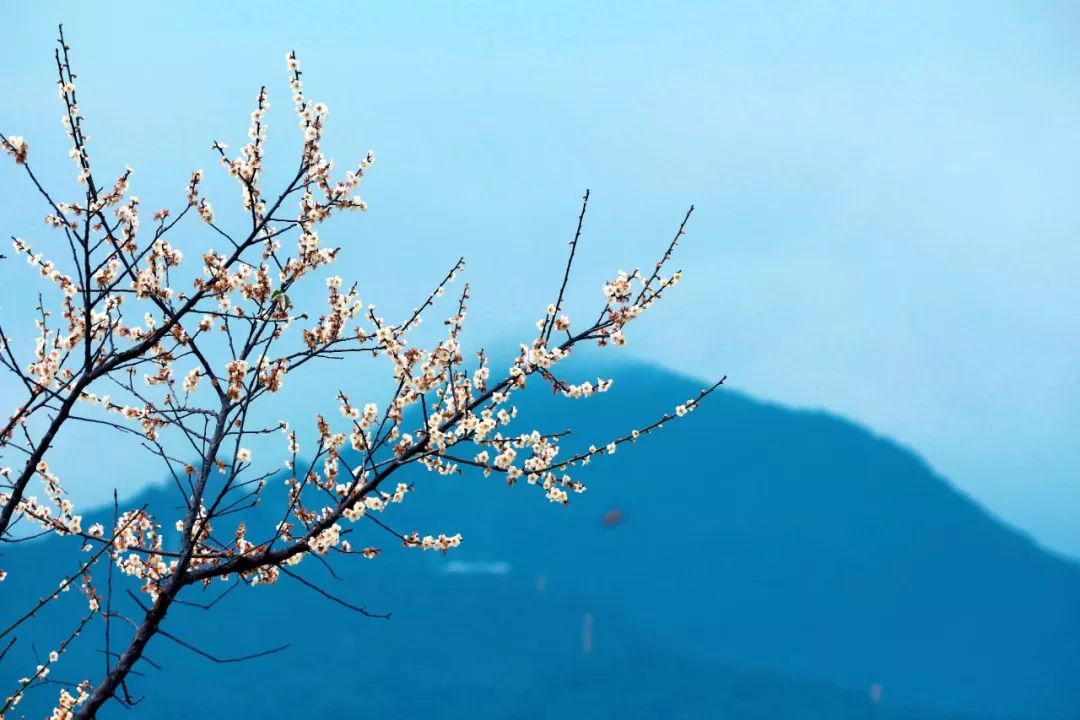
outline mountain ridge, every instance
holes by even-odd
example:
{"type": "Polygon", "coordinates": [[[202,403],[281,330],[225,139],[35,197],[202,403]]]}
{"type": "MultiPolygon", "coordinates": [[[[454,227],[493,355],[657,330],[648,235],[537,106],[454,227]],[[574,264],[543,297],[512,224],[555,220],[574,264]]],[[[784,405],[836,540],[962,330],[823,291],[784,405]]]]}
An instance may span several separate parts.
{"type": "MultiPolygon", "coordinates": [[[[292,662],[321,662],[305,648],[304,637],[341,633],[354,639],[329,655],[340,662],[365,643],[367,657],[409,674],[409,668],[454,665],[450,678],[511,705],[539,689],[505,666],[526,667],[538,678],[561,666],[581,668],[581,618],[589,614],[597,629],[592,657],[634,673],[643,693],[696,668],[731,679],[729,668],[798,680],[814,687],[837,686],[853,698],[849,717],[891,717],[907,706],[930,712],[1065,719],[1080,717],[1080,692],[1072,681],[1080,670],[1080,568],[1049,553],[948,484],[915,454],[858,425],[817,410],[790,410],[724,390],[690,416],[610,456],[600,456],[580,476],[590,487],[567,508],[551,505],[535,487],[469,474],[458,478],[411,472],[417,491],[385,517],[403,530],[463,532],[465,543],[446,558],[403,548],[368,522],[356,526],[353,544],[378,544],[385,550],[376,561],[338,562],[339,582],[310,562],[300,565],[304,575],[373,610],[393,610],[396,621],[385,626],[360,623],[340,607],[314,610],[322,617],[290,616],[289,609],[323,601],[296,584],[237,591],[211,615],[183,607],[169,618],[218,655],[247,652],[268,645],[264,634],[246,627],[246,615],[296,637],[292,662]],[[506,563],[503,575],[447,573],[449,563],[506,563]],[[865,693],[876,683],[884,688],[883,707],[868,705],[865,693]],[[236,638],[224,648],[215,623],[229,622],[236,638]],[[648,656],[669,669],[665,680],[650,677],[648,656]],[[414,649],[428,651],[430,661],[411,657],[414,649]],[[602,522],[616,508],[621,522],[602,522]]],[[[698,382],[647,366],[589,363],[570,365],[574,378],[600,371],[618,378],[609,394],[572,402],[535,386],[522,399],[523,416],[548,419],[539,429],[577,428],[563,454],[643,424],[697,393],[698,382]]],[[[597,702],[619,695],[614,677],[594,694],[597,702]]],[[[734,698],[705,696],[713,717],[734,698]]],[[[809,706],[812,692],[790,691],[809,706]]],[[[186,662],[169,649],[171,662],[186,662]]]]}

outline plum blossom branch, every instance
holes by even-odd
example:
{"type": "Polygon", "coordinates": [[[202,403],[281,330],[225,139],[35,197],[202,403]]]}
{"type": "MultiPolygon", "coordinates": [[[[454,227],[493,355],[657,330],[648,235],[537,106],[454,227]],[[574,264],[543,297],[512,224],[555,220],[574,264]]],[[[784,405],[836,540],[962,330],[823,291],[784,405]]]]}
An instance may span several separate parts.
{"type": "MultiPolygon", "coordinates": [[[[0,366],[17,378],[22,395],[0,430],[0,542],[16,542],[16,523],[34,523],[46,533],[79,542],[90,558],[0,635],[1,640],[79,580],[92,618],[101,614],[106,646],[104,676],[62,692],[53,717],[92,718],[112,699],[134,704],[127,687],[153,638],[160,635],[216,663],[236,662],[284,650],[282,646],[250,655],[223,657],[196,647],[163,625],[174,603],[210,610],[235,589],[275,583],[286,575],[331,602],[368,617],[389,617],[329,591],[298,573],[298,565],[317,561],[333,574],[333,565],[355,555],[378,562],[383,551],[361,540],[363,517],[409,549],[447,553],[464,541],[453,529],[395,529],[395,508],[425,490],[424,480],[402,480],[401,471],[414,466],[429,473],[494,472],[559,506],[587,488],[579,473],[591,460],[689,413],[722,384],[723,379],[648,425],[567,457],[560,446],[572,430],[511,432],[510,423],[534,422],[514,404],[530,381],[568,398],[584,399],[610,390],[611,378],[573,379],[561,364],[580,346],[623,347],[631,324],[683,278],[668,269],[694,207],[648,274],[620,271],[600,288],[600,311],[592,322],[572,322],[568,289],[583,233],[590,193],[584,195],[555,297],[505,367],[493,368],[486,350],[465,351],[464,330],[472,299],[469,284],[460,285],[434,337],[423,337],[420,328],[466,269],[459,258],[412,312],[388,318],[331,268],[352,248],[328,245],[319,234],[328,219],[368,209],[358,190],[376,159],[369,150],[342,173],[322,149],[329,108],[307,98],[296,53],[285,56],[293,112],[301,134],[295,166],[274,189],[265,180],[271,91],[263,85],[256,94],[245,143],[235,155],[219,140],[210,146],[217,164],[238,185],[241,213],[221,212],[204,191],[205,171],[195,169],[181,189],[180,210],[154,210],[148,231],[139,198],[132,194],[133,169],[110,174],[113,184],[99,184],[91,159],[68,46],[61,29],[54,60],[76,188],[72,197],[45,189],[31,166],[30,146],[22,136],[0,134],[0,147],[45,203],[44,233],[62,233],[66,247],[54,258],[48,240],[13,238],[12,246],[49,289],[31,319],[34,343],[26,348],[0,323],[0,366]],[[178,518],[162,508],[115,509],[112,521],[85,526],[48,459],[62,430],[75,422],[110,430],[117,444],[132,440],[167,467],[178,496],[178,518]],[[288,422],[271,417],[268,400],[288,386],[292,376],[335,360],[336,410],[288,422]],[[387,368],[388,398],[354,403],[349,394],[367,357],[387,368]],[[138,608],[130,618],[118,611],[112,594],[122,589],[138,608]],[[99,562],[108,562],[105,596],[94,586],[91,570],[99,562]],[[207,604],[189,600],[195,586],[206,589],[228,587],[207,604]],[[268,529],[253,514],[257,505],[270,505],[278,522],[268,529]],[[285,445],[276,459],[264,438],[280,431],[285,445]],[[320,305],[307,302],[316,287],[326,298],[320,305]]],[[[11,700],[43,679],[38,671],[11,700]]],[[[15,662],[12,639],[0,661],[15,662]]]]}

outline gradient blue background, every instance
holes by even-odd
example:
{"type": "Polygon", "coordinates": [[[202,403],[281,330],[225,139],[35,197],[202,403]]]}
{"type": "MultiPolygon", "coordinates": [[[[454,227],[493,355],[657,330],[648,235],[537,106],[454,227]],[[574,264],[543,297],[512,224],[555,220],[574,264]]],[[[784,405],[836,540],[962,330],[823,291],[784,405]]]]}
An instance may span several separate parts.
{"type": "MultiPolygon", "coordinates": [[[[288,168],[296,139],[282,59],[291,48],[302,57],[308,94],[332,108],[327,150],[345,164],[374,148],[379,160],[363,189],[371,212],[323,233],[349,250],[342,272],[360,278],[363,297],[387,310],[411,308],[435,277],[464,253],[474,291],[472,338],[492,345],[524,339],[550,296],[583,188],[595,192],[575,290],[593,299],[612,270],[648,264],[691,201],[698,207],[680,262],[688,277],[677,293],[631,336],[630,354],[706,378],[726,373],[738,389],[792,406],[827,408],[912,447],[960,488],[1051,548],[1080,557],[1080,282],[1080,85],[1080,11],[1067,3],[767,3],[760,7],[706,2],[623,3],[518,2],[7,3],[0,21],[0,129],[28,138],[34,164],[60,196],[76,197],[55,93],[52,45],[57,21],[67,24],[94,161],[107,178],[129,163],[145,209],[177,204],[190,169],[216,169],[208,143],[216,138],[240,147],[258,85],[271,88],[271,150],[288,168]]],[[[108,498],[115,477],[126,494],[161,477],[137,453],[109,457],[107,484],[75,467],[96,439],[85,431],[65,438],[67,466],[59,468],[76,498],[92,504],[108,498]]],[[[44,243],[43,209],[9,162],[0,172],[1,231],[44,243]]],[[[36,287],[25,267],[7,263],[2,270],[10,318],[13,289],[36,287]]],[[[235,190],[221,182],[216,207],[235,203],[235,190]]]]}

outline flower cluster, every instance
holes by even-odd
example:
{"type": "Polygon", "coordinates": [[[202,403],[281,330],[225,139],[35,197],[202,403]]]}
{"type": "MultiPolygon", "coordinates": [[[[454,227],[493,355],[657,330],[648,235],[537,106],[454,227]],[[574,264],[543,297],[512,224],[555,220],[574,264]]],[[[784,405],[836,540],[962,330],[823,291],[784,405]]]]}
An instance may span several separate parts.
{"type": "Polygon", "coordinates": [[[58,703],[49,717],[49,720],[72,720],[75,716],[75,710],[89,699],[90,686],[89,681],[84,681],[75,687],[77,695],[72,695],[66,688],[61,689],[58,703]]]}
{"type": "Polygon", "coordinates": [[[459,533],[452,536],[441,534],[436,537],[431,535],[426,535],[421,538],[418,533],[414,532],[404,537],[403,541],[406,547],[419,547],[424,550],[435,550],[445,552],[460,545],[462,537],[459,533]]]}
{"type": "Polygon", "coordinates": [[[5,137],[0,134],[0,144],[7,153],[12,156],[17,164],[25,164],[27,160],[28,150],[28,146],[24,139],[20,136],[15,136],[5,137]]]}

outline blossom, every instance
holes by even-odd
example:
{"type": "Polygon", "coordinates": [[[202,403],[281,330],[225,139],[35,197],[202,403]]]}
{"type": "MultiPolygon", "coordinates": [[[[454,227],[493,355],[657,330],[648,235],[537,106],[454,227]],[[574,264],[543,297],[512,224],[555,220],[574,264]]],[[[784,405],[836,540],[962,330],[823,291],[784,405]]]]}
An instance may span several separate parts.
{"type": "Polygon", "coordinates": [[[9,136],[2,144],[5,151],[12,156],[17,164],[25,164],[28,153],[28,145],[22,136],[9,136]]]}

